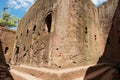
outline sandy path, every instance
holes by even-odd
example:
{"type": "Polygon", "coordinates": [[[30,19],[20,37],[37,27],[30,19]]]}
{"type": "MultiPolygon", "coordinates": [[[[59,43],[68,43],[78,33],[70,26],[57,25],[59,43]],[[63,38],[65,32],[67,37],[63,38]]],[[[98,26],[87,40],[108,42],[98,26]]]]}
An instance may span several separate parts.
{"type": "Polygon", "coordinates": [[[21,72],[17,71],[18,70],[11,69],[10,72],[16,75],[21,77],[26,80],[43,80],[38,78],[37,78],[31,75],[21,72]]]}
{"type": "Polygon", "coordinates": [[[80,70],[85,69],[86,69],[91,66],[93,65],[85,66],[78,67],[72,68],[71,68],[59,70],[52,69],[42,68],[32,67],[24,65],[19,65],[21,66],[17,66],[19,67],[31,69],[38,70],[36,71],[40,70],[39,71],[51,73],[58,74],[66,73],[80,70]]]}

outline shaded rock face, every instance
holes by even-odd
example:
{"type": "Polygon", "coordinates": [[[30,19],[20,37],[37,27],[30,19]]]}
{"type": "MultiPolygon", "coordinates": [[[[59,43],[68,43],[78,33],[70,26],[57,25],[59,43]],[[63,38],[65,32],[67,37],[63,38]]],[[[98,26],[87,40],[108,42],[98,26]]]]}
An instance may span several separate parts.
{"type": "Polygon", "coordinates": [[[1,53],[0,59],[0,63],[6,63],[4,62],[8,63],[12,60],[11,59],[13,51],[14,44],[16,35],[16,32],[4,27],[1,27],[0,25],[0,45],[1,43],[0,50],[0,55],[1,53]],[[4,59],[3,60],[3,58],[4,58],[4,59]]]}
{"type": "Polygon", "coordinates": [[[120,0],[119,0],[118,5],[115,11],[114,17],[113,17],[110,30],[108,34],[109,35],[107,35],[108,30],[107,32],[108,29],[109,31],[109,27],[107,26],[106,25],[104,26],[105,28],[108,27],[107,31],[106,29],[106,33],[103,29],[103,33],[105,34],[106,37],[106,34],[108,37],[107,38],[105,47],[103,55],[102,55],[97,64],[93,66],[88,68],[86,72],[86,74],[84,78],[84,80],[98,80],[96,79],[103,80],[120,80],[120,63],[119,65],[120,61],[120,0]]]}
{"type": "Polygon", "coordinates": [[[14,80],[10,73],[8,69],[8,66],[6,65],[4,65],[0,63],[0,80],[14,80]]]}
{"type": "Polygon", "coordinates": [[[37,0],[36,2],[27,13],[20,22],[18,29],[17,36],[16,47],[14,50],[14,56],[15,56],[13,60],[15,63],[19,63],[34,66],[39,66],[39,67],[43,66],[51,68],[64,68],[87,65],[96,63],[101,55],[103,54],[106,43],[106,40],[111,27],[112,21],[113,16],[117,5],[118,4],[118,0],[110,0],[98,8],[95,7],[93,3],[89,0],[37,0]]]}
{"type": "Polygon", "coordinates": [[[8,63],[10,63],[12,56],[14,43],[15,41],[16,32],[8,29],[9,28],[3,27],[0,26],[0,80],[13,80],[13,79],[8,69],[9,67],[8,63]]]}
{"type": "Polygon", "coordinates": [[[119,59],[120,57],[119,52],[120,54],[120,21],[119,23],[120,19],[120,0],[119,2],[115,12],[112,22],[111,28],[110,29],[109,34],[107,38],[106,46],[104,52],[104,53],[101,58],[100,61],[101,62],[107,62],[116,64],[120,63],[120,59],[119,59]]]}

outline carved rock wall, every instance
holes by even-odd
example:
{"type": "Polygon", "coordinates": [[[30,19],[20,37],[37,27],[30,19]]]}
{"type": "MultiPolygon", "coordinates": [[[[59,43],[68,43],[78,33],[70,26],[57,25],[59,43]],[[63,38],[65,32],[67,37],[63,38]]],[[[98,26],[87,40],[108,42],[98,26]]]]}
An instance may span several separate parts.
{"type": "Polygon", "coordinates": [[[7,63],[10,62],[12,57],[14,44],[16,36],[16,32],[7,28],[3,27],[0,26],[0,54],[1,54],[0,58],[0,62],[6,63],[5,62],[7,63]]]}
{"type": "Polygon", "coordinates": [[[100,30],[102,33],[101,32],[101,37],[103,40],[102,39],[103,43],[103,48],[104,48],[107,40],[106,40],[110,31],[112,24],[113,18],[116,8],[118,4],[118,1],[120,0],[114,0],[116,1],[110,0],[107,1],[107,2],[102,5],[98,8],[98,12],[99,16],[98,15],[100,24],[100,30]]]}
{"type": "Polygon", "coordinates": [[[14,57],[13,61],[16,63],[24,64],[28,65],[41,67],[43,66],[51,68],[67,68],[92,64],[96,63],[101,55],[103,54],[104,48],[106,44],[106,40],[111,26],[111,22],[118,2],[118,0],[110,0],[98,8],[95,7],[93,3],[89,0],[37,0],[36,2],[27,13],[20,22],[18,29],[17,36],[16,47],[14,51],[14,56],[18,56],[19,57],[14,57]]]}

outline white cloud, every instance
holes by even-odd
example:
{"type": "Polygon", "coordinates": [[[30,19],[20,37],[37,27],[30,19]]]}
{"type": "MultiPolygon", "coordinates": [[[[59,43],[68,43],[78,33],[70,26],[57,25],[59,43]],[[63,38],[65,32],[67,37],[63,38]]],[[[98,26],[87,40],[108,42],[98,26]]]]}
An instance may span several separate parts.
{"type": "Polygon", "coordinates": [[[97,6],[99,6],[108,0],[92,0],[92,2],[97,6]]]}
{"type": "Polygon", "coordinates": [[[8,0],[8,6],[15,9],[21,9],[19,8],[27,10],[31,7],[30,6],[36,1],[34,0],[8,0]]]}

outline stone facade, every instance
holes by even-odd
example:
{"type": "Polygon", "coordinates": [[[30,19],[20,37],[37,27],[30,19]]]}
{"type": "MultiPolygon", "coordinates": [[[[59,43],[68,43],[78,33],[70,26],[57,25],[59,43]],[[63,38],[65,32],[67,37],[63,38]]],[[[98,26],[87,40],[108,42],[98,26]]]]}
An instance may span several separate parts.
{"type": "Polygon", "coordinates": [[[112,23],[112,19],[117,5],[119,0],[109,0],[101,6],[98,8],[89,0],[37,0],[34,5],[30,8],[28,12],[23,18],[20,22],[18,27],[17,36],[16,47],[14,50],[13,62],[32,66],[43,67],[58,69],[69,68],[80,66],[91,65],[89,64],[94,64],[98,61],[102,54],[103,54],[109,32],[111,28],[112,23]]]}
{"type": "Polygon", "coordinates": [[[4,63],[9,63],[10,62],[12,57],[14,44],[16,35],[16,31],[11,30],[5,27],[0,26],[0,56],[1,54],[0,59],[0,64],[1,62],[4,63]]]}

